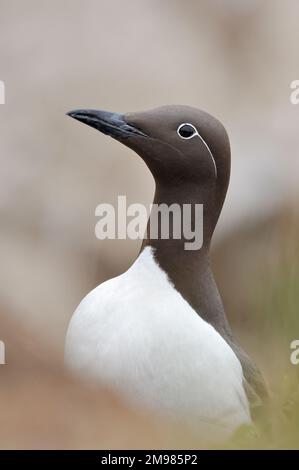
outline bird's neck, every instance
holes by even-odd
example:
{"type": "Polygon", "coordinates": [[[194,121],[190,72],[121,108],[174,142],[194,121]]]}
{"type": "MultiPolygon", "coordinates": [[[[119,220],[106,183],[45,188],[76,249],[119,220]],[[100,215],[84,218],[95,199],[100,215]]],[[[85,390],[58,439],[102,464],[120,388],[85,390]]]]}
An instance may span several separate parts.
{"type": "MultiPolygon", "coordinates": [[[[201,189],[197,191],[186,191],[185,187],[180,191],[179,187],[163,189],[157,186],[154,199],[154,207],[158,207],[162,204],[169,206],[175,203],[182,208],[184,203],[192,205],[191,215],[191,223],[194,229],[199,220],[195,220],[195,204],[203,204],[203,243],[201,248],[194,250],[186,249],[186,241],[183,237],[177,240],[171,237],[165,239],[159,238],[155,239],[150,237],[153,213],[152,212],[148,222],[147,235],[143,242],[142,249],[146,246],[153,248],[155,259],[178,291],[196,312],[205,320],[214,326],[221,335],[227,339],[231,338],[231,331],[226,318],[221,298],[210,266],[209,251],[211,237],[217,220],[209,216],[211,211],[215,211],[213,198],[201,189]]],[[[157,223],[160,230],[161,220],[155,217],[154,224],[157,223]]],[[[170,235],[172,232],[172,226],[170,222],[170,235]]]]}

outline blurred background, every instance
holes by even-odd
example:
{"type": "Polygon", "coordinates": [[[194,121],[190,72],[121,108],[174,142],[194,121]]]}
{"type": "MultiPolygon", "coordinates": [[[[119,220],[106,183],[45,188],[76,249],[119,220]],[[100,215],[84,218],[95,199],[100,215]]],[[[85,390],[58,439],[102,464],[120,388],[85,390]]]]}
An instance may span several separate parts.
{"type": "MultiPolygon", "coordinates": [[[[293,420],[299,418],[292,407],[298,396],[298,367],[290,365],[290,341],[299,338],[298,188],[299,178],[299,107],[290,103],[290,83],[298,78],[299,4],[294,0],[281,1],[275,0],[193,0],[135,0],[110,2],[102,0],[24,1],[0,0],[0,78],[6,85],[6,104],[0,106],[1,137],[0,214],[1,220],[0,243],[0,338],[7,344],[7,365],[0,368],[0,410],[10,423],[12,408],[16,420],[7,433],[0,429],[0,446],[80,447],[113,445],[114,431],[108,444],[99,437],[83,440],[83,431],[74,432],[75,414],[77,430],[87,419],[86,410],[81,410],[83,418],[75,413],[84,401],[67,395],[71,380],[61,369],[64,339],[70,317],[83,296],[101,282],[126,270],[138,254],[139,243],[130,240],[98,241],[94,234],[96,206],[102,202],[116,203],[118,194],[127,196],[128,203],[151,202],[154,189],[153,179],[142,161],[128,149],[65,116],[73,108],[99,108],[120,112],[143,110],[164,104],[187,104],[206,110],[221,120],[229,133],[232,150],[232,176],[227,199],[216,232],[212,254],[215,274],[235,336],[263,370],[280,410],[286,407],[293,420]],[[58,415],[64,430],[59,437],[40,434],[40,425],[28,426],[32,433],[21,432],[17,420],[26,421],[32,413],[39,414],[43,425],[58,415]],[[67,411],[49,390],[57,391],[57,399],[73,400],[67,411]],[[29,401],[33,409],[23,417],[24,404],[29,401]],[[44,371],[49,374],[51,387],[45,386],[44,371]],[[38,394],[41,404],[37,411],[34,393],[38,394]],[[8,407],[1,393],[11,398],[8,407]],[[33,394],[29,387],[42,384],[33,394]],[[43,414],[52,402],[53,410],[43,414]]],[[[146,419],[138,418],[107,393],[106,421],[119,420],[119,406],[125,409],[124,428],[133,429],[131,442],[120,433],[119,445],[135,447],[151,441],[148,432],[156,436],[146,419]]],[[[299,447],[298,434],[282,432],[286,417],[279,420],[276,436],[280,446],[299,447]]],[[[78,395],[94,396],[94,392],[78,384],[78,395]]]]}

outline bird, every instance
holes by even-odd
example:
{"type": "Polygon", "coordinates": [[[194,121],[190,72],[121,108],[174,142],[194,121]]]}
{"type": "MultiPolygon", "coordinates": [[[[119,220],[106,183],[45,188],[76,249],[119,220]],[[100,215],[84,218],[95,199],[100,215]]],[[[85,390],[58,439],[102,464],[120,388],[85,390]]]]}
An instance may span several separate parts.
{"type": "Polygon", "coordinates": [[[176,423],[181,423],[204,436],[208,442],[218,442],[231,436],[242,425],[251,425],[255,409],[260,409],[267,395],[267,388],[261,373],[255,364],[234,339],[211,268],[210,257],[211,240],[222,209],[229,183],[231,155],[229,138],[223,124],[209,113],[190,106],[168,105],[145,111],[122,113],[93,109],[79,109],[66,113],[71,117],[113,138],[128,147],[140,156],[155,179],[154,206],[176,204],[180,207],[202,205],[203,209],[202,243],[200,249],[186,250],[184,233],[181,237],[150,237],[151,214],[139,254],[127,271],[97,286],[82,300],[72,317],[67,331],[65,345],[65,365],[79,375],[107,384],[135,405],[156,413],[176,423]]]}

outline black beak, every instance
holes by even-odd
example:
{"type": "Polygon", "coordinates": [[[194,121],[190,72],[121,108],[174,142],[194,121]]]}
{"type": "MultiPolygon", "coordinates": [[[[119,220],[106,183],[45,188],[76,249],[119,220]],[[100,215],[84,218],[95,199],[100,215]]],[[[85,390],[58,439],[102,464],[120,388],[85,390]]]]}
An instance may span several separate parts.
{"type": "Polygon", "coordinates": [[[129,124],[125,121],[125,115],[123,114],[109,112],[101,110],[80,109],[68,112],[67,115],[73,118],[98,130],[103,133],[112,137],[118,140],[122,140],[130,137],[135,136],[147,137],[147,135],[140,130],[129,124]]]}

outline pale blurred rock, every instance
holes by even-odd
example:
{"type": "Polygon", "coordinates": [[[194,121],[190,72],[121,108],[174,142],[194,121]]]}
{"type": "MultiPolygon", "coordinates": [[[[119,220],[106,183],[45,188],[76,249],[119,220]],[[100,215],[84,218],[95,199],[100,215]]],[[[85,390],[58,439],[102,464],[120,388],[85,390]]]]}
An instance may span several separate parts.
{"type": "MultiPolygon", "coordinates": [[[[155,418],[130,408],[108,389],[91,387],[69,376],[63,370],[60,359],[48,345],[42,344],[11,318],[11,312],[2,307],[0,313],[0,336],[6,347],[6,365],[0,365],[0,413],[1,417],[0,436],[0,449],[127,449],[174,448],[188,446],[188,439],[179,431],[155,418]]],[[[194,441],[190,440],[190,446],[194,445],[194,441]]]]}

